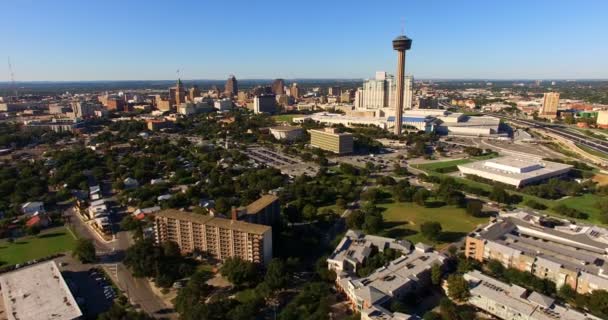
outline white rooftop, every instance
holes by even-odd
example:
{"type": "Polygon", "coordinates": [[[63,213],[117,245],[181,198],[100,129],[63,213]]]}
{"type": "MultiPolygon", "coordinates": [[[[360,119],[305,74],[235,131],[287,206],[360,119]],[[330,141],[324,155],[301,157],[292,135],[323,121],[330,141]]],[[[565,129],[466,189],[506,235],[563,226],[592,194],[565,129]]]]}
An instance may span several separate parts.
{"type": "Polygon", "coordinates": [[[12,320],[38,320],[42,319],[55,320],[69,320],[81,317],[82,313],[60,272],[54,261],[48,261],[13,271],[0,276],[0,292],[3,298],[4,308],[7,319],[12,320]]]}

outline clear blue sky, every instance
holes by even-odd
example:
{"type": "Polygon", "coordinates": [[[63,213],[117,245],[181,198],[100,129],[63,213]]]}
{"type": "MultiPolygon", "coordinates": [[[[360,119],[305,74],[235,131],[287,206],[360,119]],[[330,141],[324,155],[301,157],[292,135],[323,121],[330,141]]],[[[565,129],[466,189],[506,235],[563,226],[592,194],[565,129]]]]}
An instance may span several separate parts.
{"type": "Polygon", "coordinates": [[[7,57],[11,56],[17,81],[38,80],[86,80],[173,79],[180,68],[184,79],[223,79],[233,73],[239,78],[370,78],[376,70],[394,71],[396,59],[390,41],[400,33],[402,18],[406,21],[405,33],[414,40],[407,57],[407,73],[419,78],[479,78],[500,79],[608,78],[608,0],[294,0],[268,1],[256,0],[186,1],[126,0],[6,0],[2,2],[0,52],[0,82],[9,80],[7,57]]]}

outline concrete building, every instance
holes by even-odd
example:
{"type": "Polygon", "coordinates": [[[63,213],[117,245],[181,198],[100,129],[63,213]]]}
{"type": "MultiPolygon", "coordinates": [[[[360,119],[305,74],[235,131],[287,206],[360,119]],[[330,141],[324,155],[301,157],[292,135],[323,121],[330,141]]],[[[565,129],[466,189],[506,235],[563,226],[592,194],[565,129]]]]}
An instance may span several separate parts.
{"type": "Polygon", "coordinates": [[[188,90],[188,94],[189,102],[194,102],[195,98],[199,97],[201,96],[201,92],[198,86],[194,85],[193,87],[188,90]]]}
{"type": "Polygon", "coordinates": [[[230,111],[233,107],[233,103],[231,99],[225,98],[227,99],[223,99],[214,101],[214,108],[218,111],[223,112],[230,111]]]}
{"type": "Polygon", "coordinates": [[[501,213],[498,218],[468,235],[465,241],[465,256],[479,261],[492,260],[500,261],[505,267],[529,272],[540,278],[547,279],[555,283],[557,288],[567,284],[579,293],[584,294],[597,290],[608,290],[608,269],[605,261],[608,254],[608,229],[590,225],[579,225],[564,221],[548,220],[544,217],[522,210],[509,213],[501,213]]]}
{"type": "Polygon", "coordinates": [[[280,205],[279,198],[275,195],[267,194],[255,201],[245,207],[237,208],[233,208],[231,219],[243,221],[255,224],[259,224],[271,226],[280,220],[280,205]]]}
{"type": "Polygon", "coordinates": [[[171,209],[160,211],[155,214],[155,238],[157,243],[171,241],[175,242],[183,253],[204,252],[219,260],[224,260],[230,257],[236,257],[256,263],[267,264],[272,258],[272,228],[266,225],[254,224],[236,220],[214,217],[171,209]]]}
{"type": "Polygon", "coordinates": [[[460,136],[469,136],[484,137],[500,135],[500,119],[495,117],[487,116],[467,116],[461,113],[451,113],[444,116],[438,116],[435,129],[438,134],[460,136]]]}
{"type": "Polygon", "coordinates": [[[293,83],[290,88],[290,96],[297,100],[300,96],[300,89],[297,83],[293,83]]]}
{"type": "Polygon", "coordinates": [[[84,119],[91,118],[95,117],[95,112],[99,107],[99,106],[91,102],[87,101],[75,101],[77,102],[72,102],[72,107],[74,115],[75,118],[80,119],[84,119]]]}
{"type": "Polygon", "coordinates": [[[354,144],[354,139],[352,134],[348,133],[338,133],[336,129],[332,128],[326,128],[323,130],[308,130],[311,136],[311,140],[310,142],[311,146],[339,154],[347,154],[353,152],[354,144]]]}
{"type": "Polygon", "coordinates": [[[174,107],[178,106],[182,103],[186,102],[186,91],[184,86],[180,79],[178,79],[175,87],[170,88],[170,98],[169,100],[172,106],[174,107]]]}
{"type": "Polygon", "coordinates": [[[285,89],[284,91],[285,83],[283,79],[275,79],[272,84],[272,93],[276,95],[281,95],[285,94],[285,89]]]}
{"type": "Polygon", "coordinates": [[[278,140],[282,140],[293,141],[299,139],[303,134],[303,129],[299,127],[291,126],[277,126],[269,128],[270,134],[274,136],[278,140]]]}
{"type": "Polygon", "coordinates": [[[229,97],[236,96],[238,93],[238,82],[235,76],[234,75],[230,75],[230,76],[226,82],[224,91],[225,95],[229,97]]]}
{"type": "Polygon", "coordinates": [[[197,110],[196,105],[190,102],[186,102],[179,105],[178,104],[177,110],[179,114],[186,116],[192,115],[197,113],[197,110]]]}
{"type": "Polygon", "coordinates": [[[557,117],[557,111],[559,103],[559,92],[550,92],[548,93],[544,93],[543,99],[543,103],[539,113],[539,117],[553,119],[557,117]]]}
{"type": "Polygon", "coordinates": [[[327,260],[328,268],[336,273],[336,286],[346,295],[354,310],[361,313],[363,319],[410,319],[409,315],[398,313],[394,314],[381,307],[387,304],[393,299],[398,299],[405,294],[418,291],[430,283],[430,270],[435,263],[442,267],[447,257],[420,243],[414,247],[407,241],[368,235],[352,230],[348,230],[344,237],[327,260]],[[377,252],[389,248],[395,250],[401,255],[383,267],[379,268],[366,277],[357,278],[357,269],[362,266],[377,252]]]}
{"type": "Polygon", "coordinates": [[[458,165],[458,169],[462,175],[472,175],[517,187],[517,188],[567,174],[573,166],[565,164],[538,159],[512,156],[504,156],[496,158],[458,165]]]}
{"type": "Polygon", "coordinates": [[[254,97],[253,105],[254,105],[253,109],[255,114],[264,113],[273,114],[277,112],[276,97],[274,94],[263,94],[254,97]]]}
{"type": "Polygon", "coordinates": [[[606,129],[607,127],[608,129],[608,110],[602,110],[598,112],[598,114],[596,122],[598,127],[606,129]]]}
{"type": "Polygon", "coordinates": [[[337,86],[333,86],[328,88],[328,95],[331,96],[340,96],[341,94],[341,87],[337,86]]]}
{"type": "Polygon", "coordinates": [[[43,319],[64,320],[83,319],[83,314],[58,267],[54,261],[47,261],[19,269],[0,276],[0,289],[3,305],[0,309],[3,310],[1,318],[9,320],[39,320],[43,319]]]}
{"type": "Polygon", "coordinates": [[[601,319],[592,315],[574,310],[556,303],[554,299],[534,291],[530,291],[522,287],[512,284],[508,284],[474,270],[463,275],[469,285],[470,297],[467,302],[472,305],[492,315],[501,319],[518,320],[554,320],[558,319],[571,320],[597,320],[601,319]]]}

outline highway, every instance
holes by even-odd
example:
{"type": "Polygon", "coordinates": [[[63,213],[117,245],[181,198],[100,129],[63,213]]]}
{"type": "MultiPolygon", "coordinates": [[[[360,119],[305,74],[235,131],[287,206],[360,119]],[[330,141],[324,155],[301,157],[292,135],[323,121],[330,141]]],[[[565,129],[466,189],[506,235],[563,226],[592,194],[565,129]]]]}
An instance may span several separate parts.
{"type": "Polygon", "coordinates": [[[539,129],[545,130],[549,132],[560,136],[575,143],[577,143],[599,152],[604,153],[608,156],[608,142],[606,141],[568,130],[568,127],[562,125],[545,123],[537,121],[515,118],[497,114],[492,115],[513,123],[539,129]]]}

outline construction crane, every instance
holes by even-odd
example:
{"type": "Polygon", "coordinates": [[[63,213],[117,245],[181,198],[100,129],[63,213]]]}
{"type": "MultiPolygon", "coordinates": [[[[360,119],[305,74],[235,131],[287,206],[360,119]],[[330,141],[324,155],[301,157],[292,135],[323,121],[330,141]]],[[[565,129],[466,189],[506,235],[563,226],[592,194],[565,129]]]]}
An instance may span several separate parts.
{"type": "Polygon", "coordinates": [[[18,100],[18,92],[16,84],[13,70],[11,60],[9,55],[8,60],[8,69],[9,69],[11,85],[14,91],[14,99],[17,100],[18,100]]]}

